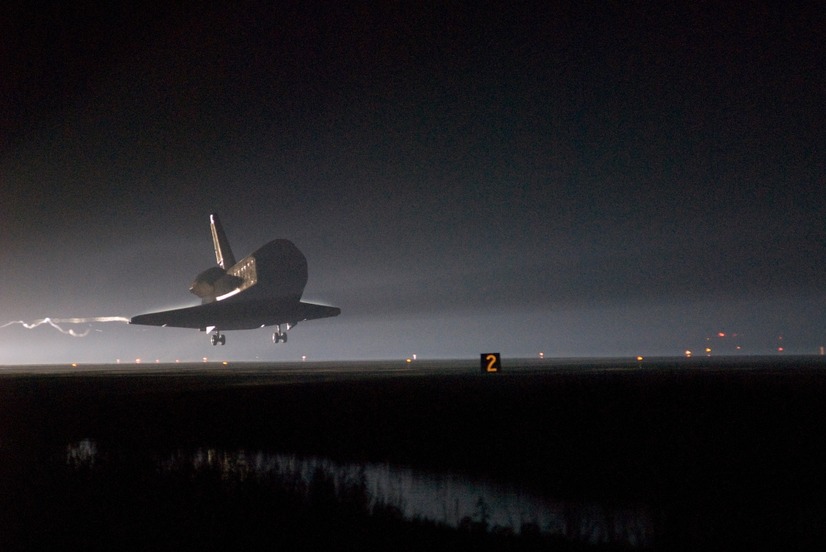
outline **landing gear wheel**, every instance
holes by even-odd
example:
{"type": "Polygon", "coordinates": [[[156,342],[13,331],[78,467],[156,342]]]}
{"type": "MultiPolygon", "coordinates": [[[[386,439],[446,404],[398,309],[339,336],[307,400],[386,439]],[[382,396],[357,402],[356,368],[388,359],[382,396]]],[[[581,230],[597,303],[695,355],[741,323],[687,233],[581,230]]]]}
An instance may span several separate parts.
{"type": "Polygon", "coordinates": [[[226,336],[219,333],[216,333],[211,336],[211,342],[214,347],[220,343],[223,346],[226,342],[226,336]]]}

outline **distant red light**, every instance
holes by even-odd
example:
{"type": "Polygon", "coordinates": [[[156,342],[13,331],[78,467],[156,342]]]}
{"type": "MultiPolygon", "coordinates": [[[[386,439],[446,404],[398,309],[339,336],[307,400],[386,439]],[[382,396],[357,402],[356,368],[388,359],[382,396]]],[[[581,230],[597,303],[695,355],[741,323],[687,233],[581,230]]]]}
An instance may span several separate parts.
{"type": "Polygon", "coordinates": [[[723,332],[719,332],[717,335],[719,336],[717,337],[724,337],[727,335],[723,332]]]}

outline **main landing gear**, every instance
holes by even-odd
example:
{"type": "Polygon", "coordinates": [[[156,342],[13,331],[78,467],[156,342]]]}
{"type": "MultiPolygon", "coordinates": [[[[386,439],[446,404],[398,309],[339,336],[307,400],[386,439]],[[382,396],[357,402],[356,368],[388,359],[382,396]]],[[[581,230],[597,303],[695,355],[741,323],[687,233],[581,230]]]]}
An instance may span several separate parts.
{"type": "Polygon", "coordinates": [[[295,324],[293,323],[287,323],[284,330],[281,329],[281,325],[276,325],[276,331],[273,333],[272,340],[274,344],[278,344],[280,342],[287,343],[287,337],[286,331],[290,330],[295,324]]]}
{"type": "MultiPolygon", "coordinates": [[[[275,325],[276,330],[271,337],[274,344],[287,342],[287,336],[286,332],[296,325],[294,323],[287,323],[283,325],[275,325]]],[[[212,345],[215,346],[219,344],[223,346],[226,344],[226,335],[222,334],[218,329],[214,329],[210,337],[212,345]]]]}

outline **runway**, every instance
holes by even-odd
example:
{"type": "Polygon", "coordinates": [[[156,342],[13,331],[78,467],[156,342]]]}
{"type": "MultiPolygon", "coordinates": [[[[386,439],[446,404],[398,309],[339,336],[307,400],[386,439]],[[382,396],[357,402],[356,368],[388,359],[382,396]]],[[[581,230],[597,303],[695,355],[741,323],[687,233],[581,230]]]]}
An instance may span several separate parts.
{"type": "MultiPolygon", "coordinates": [[[[0,500],[6,515],[2,534],[23,538],[34,523],[62,528],[68,520],[83,528],[94,520],[96,500],[112,506],[114,528],[149,505],[177,517],[164,504],[179,500],[169,486],[187,473],[185,511],[209,509],[199,497],[212,488],[241,512],[250,507],[237,492],[238,480],[284,478],[283,465],[300,466],[305,474],[322,464],[332,474],[362,473],[374,488],[386,488],[388,480],[428,481],[428,486],[406,490],[421,498],[402,500],[409,506],[436,492],[444,513],[437,523],[482,523],[475,501],[484,495],[489,521],[511,517],[516,535],[534,512],[542,537],[669,549],[685,542],[696,548],[730,543],[792,545],[826,542],[826,473],[824,397],[826,366],[822,357],[722,359],[503,359],[503,373],[481,374],[479,359],[300,363],[202,363],[0,367],[0,480],[8,490],[0,500]],[[459,489],[489,489],[471,500],[452,493],[459,489]],[[497,518],[500,503],[521,513],[497,518]],[[75,505],[69,511],[57,506],[56,497],[75,505]],[[219,487],[206,476],[223,473],[219,487]],[[158,497],[134,486],[137,479],[158,497]],[[432,482],[451,481],[448,491],[432,482]],[[512,497],[535,497],[521,503],[512,497]]],[[[117,544],[140,533],[125,529],[104,534],[108,543],[117,544]]],[[[212,513],[191,526],[199,531],[212,513]]],[[[147,525],[164,524],[153,516],[145,520],[147,525]]]]}
{"type": "MultiPolygon", "coordinates": [[[[474,375],[480,373],[480,359],[406,359],[276,362],[213,360],[174,362],[122,362],[106,364],[79,364],[70,362],[44,365],[0,365],[0,378],[27,376],[85,376],[89,375],[122,376],[159,376],[226,377],[237,378],[253,377],[274,383],[296,379],[345,379],[396,376],[421,376],[474,375]]],[[[785,373],[806,371],[826,367],[826,356],[732,356],[728,357],[653,357],[640,360],[634,357],[610,358],[504,358],[504,370],[497,376],[519,375],[590,374],[622,371],[654,373],[675,370],[681,373],[702,372],[707,373],[745,371],[756,373],[780,371],[785,373]]]]}

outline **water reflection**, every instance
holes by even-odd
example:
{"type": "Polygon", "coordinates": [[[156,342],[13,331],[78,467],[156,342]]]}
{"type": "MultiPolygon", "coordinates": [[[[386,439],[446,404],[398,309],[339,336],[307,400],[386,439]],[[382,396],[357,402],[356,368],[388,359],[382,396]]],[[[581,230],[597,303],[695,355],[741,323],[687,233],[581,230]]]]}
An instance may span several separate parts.
{"type": "MultiPolygon", "coordinates": [[[[199,448],[191,451],[180,450],[154,460],[160,474],[211,473],[230,483],[266,478],[287,482],[294,488],[298,486],[307,491],[320,474],[335,486],[335,496],[343,496],[352,488],[362,489],[370,511],[391,508],[406,519],[428,520],[453,527],[496,532],[537,533],[561,536],[571,540],[590,543],[617,543],[638,547],[652,547],[654,530],[650,509],[644,504],[602,504],[597,502],[552,500],[524,490],[457,474],[433,474],[395,465],[374,463],[352,464],[335,462],[327,458],[258,451],[199,448]]],[[[96,441],[85,439],[66,446],[66,464],[75,469],[94,469],[100,452],[96,441]]]]}
{"type": "Polygon", "coordinates": [[[66,448],[66,462],[68,466],[76,468],[94,468],[98,454],[98,449],[95,441],[88,439],[69,444],[66,448]]]}

